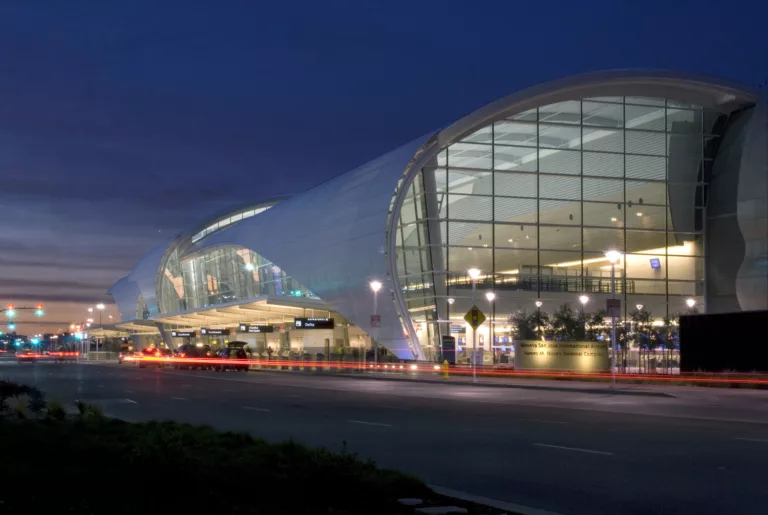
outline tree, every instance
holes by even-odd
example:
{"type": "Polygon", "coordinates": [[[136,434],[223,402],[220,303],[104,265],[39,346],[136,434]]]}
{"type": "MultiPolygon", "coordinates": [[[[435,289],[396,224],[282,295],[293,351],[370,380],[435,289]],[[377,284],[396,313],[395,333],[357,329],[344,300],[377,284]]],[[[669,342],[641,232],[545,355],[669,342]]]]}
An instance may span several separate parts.
{"type": "MultiPolygon", "coordinates": [[[[634,332],[632,336],[638,348],[638,370],[642,367],[643,350],[652,351],[651,334],[652,323],[651,314],[644,306],[639,309],[635,309],[630,312],[629,317],[633,326],[634,332]]],[[[646,372],[648,363],[648,356],[646,352],[646,372]]]]}
{"type": "Polygon", "coordinates": [[[530,340],[535,339],[535,328],[531,325],[530,316],[523,310],[519,310],[510,316],[510,321],[514,324],[515,328],[514,334],[517,339],[524,340],[530,340]]]}
{"type": "Polygon", "coordinates": [[[569,340],[574,339],[579,323],[576,315],[572,309],[567,304],[563,304],[553,315],[551,321],[552,329],[555,339],[560,340],[569,340]]]}

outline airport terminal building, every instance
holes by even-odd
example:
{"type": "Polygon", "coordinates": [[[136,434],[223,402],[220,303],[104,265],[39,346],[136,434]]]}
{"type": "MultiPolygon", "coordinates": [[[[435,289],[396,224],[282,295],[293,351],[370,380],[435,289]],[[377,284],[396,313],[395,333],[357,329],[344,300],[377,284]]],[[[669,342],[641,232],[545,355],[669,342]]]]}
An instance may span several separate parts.
{"type": "Polygon", "coordinates": [[[171,346],[199,338],[249,341],[258,352],[328,354],[340,349],[370,349],[372,340],[399,359],[437,360],[443,336],[455,336],[460,350],[473,336],[463,317],[475,303],[489,319],[478,330],[478,347],[499,355],[513,350],[516,313],[539,311],[551,313],[568,305],[576,312],[602,310],[612,295],[611,264],[604,254],[611,249],[622,254],[615,266],[615,294],[621,301],[621,319],[637,308],[660,320],[690,309],[710,313],[768,309],[768,99],[752,88],[713,79],[671,72],[611,71],[570,77],[516,92],[297,196],[256,202],[189,229],[150,251],[110,291],[120,309],[119,331],[153,336],[171,346]],[[473,290],[468,270],[479,269],[473,290]],[[383,283],[377,294],[371,289],[373,280],[383,283]]]}

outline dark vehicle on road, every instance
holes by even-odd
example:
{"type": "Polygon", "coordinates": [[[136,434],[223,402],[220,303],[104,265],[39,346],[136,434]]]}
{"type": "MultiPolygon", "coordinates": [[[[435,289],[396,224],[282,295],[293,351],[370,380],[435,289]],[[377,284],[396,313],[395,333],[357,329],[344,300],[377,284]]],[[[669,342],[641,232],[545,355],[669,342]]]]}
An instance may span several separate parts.
{"type": "Polygon", "coordinates": [[[168,364],[167,358],[173,357],[172,351],[168,349],[160,349],[154,348],[152,349],[143,349],[141,352],[141,359],[139,362],[139,368],[145,368],[151,366],[161,368],[168,364]],[[144,359],[149,358],[151,359],[144,359]]]}
{"type": "Polygon", "coordinates": [[[249,367],[247,354],[242,346],[230,346],[219,351],[218,358],[223,360],[227,360],[227,362],[217,364],[215,370],[220,371],[232,370],[233,371],[248,371],[249,367]],[[243,363],[238,363],[238,361],[242,361],[243,363]]]}
{"type": "Polygon", "coordinates": [[[195,368],[204,369],[209,369],[213,368],[213,364],[209,360],[215,357],[212,352],[210,346],[207,345],[199,346],[192,344],[185,344],[178,348],[177,357],[181,360],[186,360],[177,363],[177,368],[182,369],[191,369],[195,368]]]}

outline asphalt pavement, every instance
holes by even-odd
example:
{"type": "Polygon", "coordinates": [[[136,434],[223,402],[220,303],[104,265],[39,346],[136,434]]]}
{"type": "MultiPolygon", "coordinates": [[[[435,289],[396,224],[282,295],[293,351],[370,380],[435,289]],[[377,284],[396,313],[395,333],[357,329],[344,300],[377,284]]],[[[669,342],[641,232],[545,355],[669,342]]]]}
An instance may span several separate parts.
{"type": "Polygon", "coordinates": [[[269,440],[289,439],[337,450],[342,447],[390,467],[413,473],[433,485],[562,514],[763,514],[768,510],[764,467],[768,457],[768,391],[673,387],[652,389],[655,395],[620,395],[607,391],[538,387],[552,382],[532,383],[512,388],[316,376],[302,373],[181,371],[170,369],[141,369],[128,365],[25,363],[0,362],[0,377],[40,387],[50,399],[72,405],[76,399],[103,406],[106,414],[132,421],[170,419],[251,433],[269,440]]]}

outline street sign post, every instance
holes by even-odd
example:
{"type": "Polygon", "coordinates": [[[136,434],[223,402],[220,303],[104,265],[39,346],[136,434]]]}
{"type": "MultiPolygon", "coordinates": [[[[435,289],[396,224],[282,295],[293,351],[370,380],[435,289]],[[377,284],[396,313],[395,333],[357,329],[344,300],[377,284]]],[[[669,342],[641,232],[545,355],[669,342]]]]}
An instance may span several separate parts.
{"type": "Polygon", "coordinates": [[[473,330],[480,326],[486,319],[485,315],[482,312],[477,306],[474,306],[465,314],[464,319],[473,329],[473,330]]]}
{"type": "Polygon", "coordinates": [[[473,345],[471,359],[473,375],[473,383],[476,379],[477,345],[477,329],[486,319],[485,315],[482,312],[476,305],[473,305],[471,309],[465,314],[464,319],[473,329],[473,345]]]}

